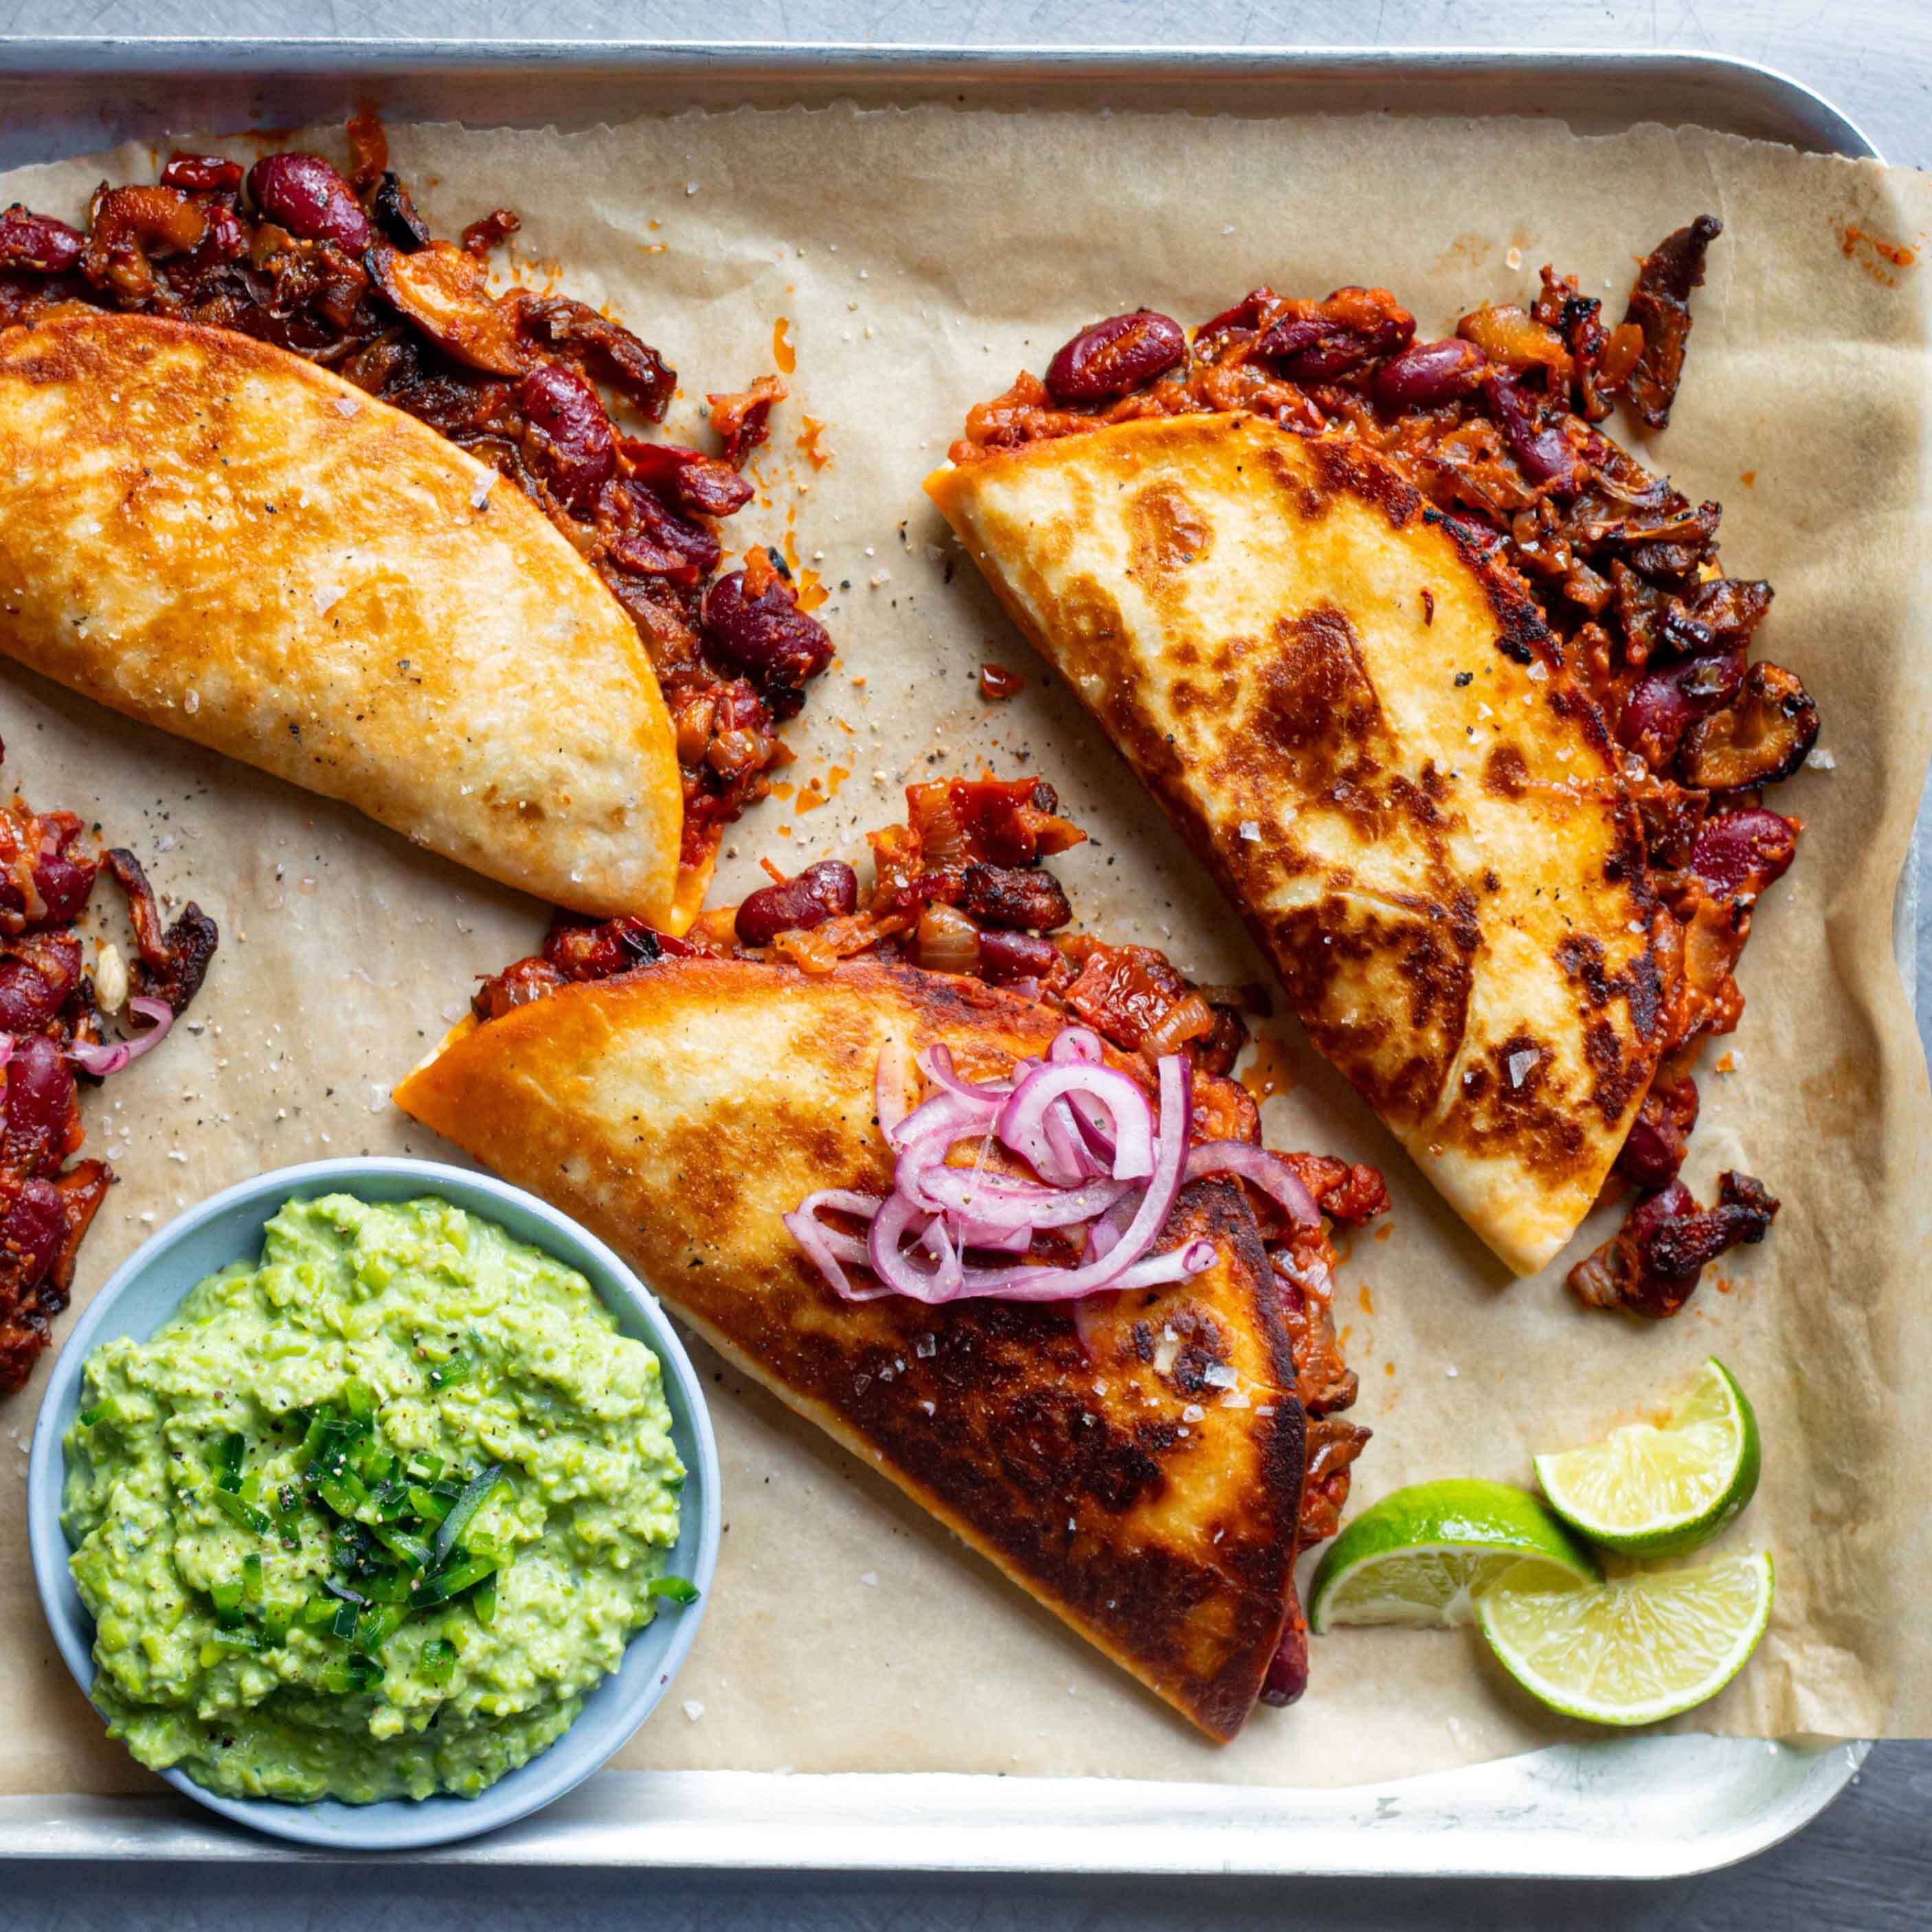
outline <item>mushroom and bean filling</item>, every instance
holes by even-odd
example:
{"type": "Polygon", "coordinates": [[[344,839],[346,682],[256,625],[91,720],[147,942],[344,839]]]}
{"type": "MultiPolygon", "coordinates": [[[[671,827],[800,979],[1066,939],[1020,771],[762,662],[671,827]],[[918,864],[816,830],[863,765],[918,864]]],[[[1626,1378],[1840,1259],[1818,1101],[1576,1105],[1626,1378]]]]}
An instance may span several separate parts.
{"type": "Polygon", "coordinates": [[[1416,318],[1383,288],[1343,287],[1317,301],[1259,290],[1192,331],[1152,310],[1114,316],[1084,328],[1058,350],[1042,378],[1024,373],[1004,394],[973,408],[951,457],[963,465],[1020,445],[1137,418],[1244,410],[1300,434],[1349,436],[1394,463],[1462,541],[1516,571],[1533,595],[1567,664],[1601,709],[1641,820],[1654,891],[1667,910],[1668,998],[1660,1069],[1617,1165],[1616,1180],[1639,1191],[1641,1215],[1570,1274],[1571,1286],[1588,1304],[1660,1316],[1682,1306],[1704,1262],[1733,1244],[1762,1240],[1778,1204],[1748,1176],[1722,1176],[1719,1205],[1702,1210],[1676,1178],[1699,1102],[1691,1069],[1704,1040],[1734,1029],[1744,1005],[1734,974],[1757,898],[1792,863],[1801,822],[1766,805],[1764,792],[1804,764],[1819,735],[1819,712],[1797,675],[1750,652],[1773,597],[1768,583],[1725,576],[1717,553],[1720,506],[1692,502],[1612,439],[1601,427],[1619,401],[1653,430],[1668,424],[1691,327],[1690,300],[1721,224],[1705,215],[1667,237],[1642,262],[1622,321],[1610,324],[1599,301],[1546,266],[1532,299],[1473,309],[1442,339],[1418,340],[1416,318]]]}
{"type": "Polygon", "coordinates": [[[100,187],[82,230],[16,206],[0,214],[0,327],[31,324],[74,303],[236,331],[313,361],[422,421],[517,484],[586,558],[635,624],[657,674],[674,728],[684,795],[683,865],[707,868],[726,824],[766,794],[772,768],[788,758],[776,727],[801,709],[806,685],[830,662],[832,641],[763,549],[728,572],[718,526],[754,496],[742,466],[768,434],[770,411],[788,392],[775,376],[709,399],[716,454],[628,433],[664,421],[677,376],[655,349],[583,302],[518,287],[491,292],[489,252],[521,226],[514,212],[498,208],[468,225],[458,242],[433,238],[392,169],[380,122],[364,114],[348,123],[349,172],[310,152],[272,152],[248,166],[220,156],[174,154],[154,183],[100,187]]]}
{"type": "MultiPolygon", "coordinates": [[[[1066,933],[1072,915],[1064,890],[1042,862],[1084,840],[1045,781],[946,780],[908,787],[908,821],[870,835],[871,881],[843,860],[825,860],[754,891],[736,907],[706,911],[681,940],[627,917],[592,924],[560,915],[542,950],[483,982],[474,1005],[484,1022],[568,985],[648,970],[662,958],[700,955],[769,961],[817,975],[860,954],[902,960],[928,970],[967,976],[1044,1002],[1151,1070],[1162,1054],[1186,1054],[1192,1070],[1192,1138],[1262,1144],[1259,1108],[1231,1071],[1250,1036],[1244,1016],[1268,1011],[1262,988],[1196,986],[1157,949],[1066,933]]],[[[1358,1392],[1331,1318],[1334,1257],[1324,1231],[1294,1224],[1258,1190],[1247,1189],[1269,1255],[1308,1429],[1298,1537],[1304,1548],[1334,1534],[1367,1430],[1343,1418],[1358,1392]]],[[[1319,1154],[1279,1153],[1330,1223],[1354,1228],[1386,1211],[1389,1196],[1376,1170],[1319,1154]]],[[[1263,1699],[1290,1702],[1305,1681],[1305,1628],[1292,1605],[1289,1630],[1263,1699]]]]}

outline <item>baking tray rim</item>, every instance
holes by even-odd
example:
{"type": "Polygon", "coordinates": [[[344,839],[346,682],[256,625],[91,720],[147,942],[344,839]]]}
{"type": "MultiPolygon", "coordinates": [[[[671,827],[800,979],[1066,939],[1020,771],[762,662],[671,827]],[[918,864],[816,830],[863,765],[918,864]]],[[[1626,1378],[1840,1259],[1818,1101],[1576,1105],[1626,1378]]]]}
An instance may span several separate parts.
{"type": "MultiPolygon", "coordinates": [[[[604,1772],[545,1813],[490,1837],[428,1855],[431,1862],[696,1869],[1658,1879],[1712,1871],[1766,1850],[1816,1819],[1856,1777],[1870,1742],[1781,1742],[1688,1734],[1568,1742],[1447,1772],[1335,1788],[925,1773],[604,1772]],[[1672,1836],[1684,1791],[1720,1795],[1726,1784],[1759,1800],[1734,1823],[1672,1836]],[[1752,1766],[1776,1772],[1768,1789],[1753,1787],[1752,1766]],[[1190,1823],[1199,1849],[1170,1849],[1190,1823]]],[[[1594,74],[1700,77],[1758,97],[1825,152],[1881,159],[1863,129],[1822,95],[1782,70],[1739,56],[1703,50],[1474,46],[1120,46],[410,38],[0,37],[0,84],[58,78],[341,82],[347,90],[386,78],[429,85],[520,68],[643,82],[694,75],[834,89],[843,82],[913,86],[942,77],[992,84],[1397,78],[1471,83],[1492,72],[1560,84],[1594,74]]],[[[277,1856],[351,1862],[356,1856],[273,1848],[174,1798],[62,1796],[0,1798],[0,1858],[65,1860],[113,1856],[221,1861],[277,1856]]],[[[1900,880],[1898,951],[1909,994],[1918,842],[1900,880]]]]}

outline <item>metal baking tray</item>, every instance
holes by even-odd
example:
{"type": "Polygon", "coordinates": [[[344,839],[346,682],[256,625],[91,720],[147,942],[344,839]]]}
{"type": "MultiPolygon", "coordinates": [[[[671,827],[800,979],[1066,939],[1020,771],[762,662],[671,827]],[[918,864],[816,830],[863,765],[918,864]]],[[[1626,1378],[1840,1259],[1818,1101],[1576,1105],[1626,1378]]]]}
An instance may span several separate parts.
{"type": "MultiPolygon", "coordinates": [[[[1663,1877],[1712,1869],[1757,1853],[1813,1820],[1846,1786],[1869,1749],[1672,1735],[1569,1743],[1454,1772],[1330,1790],[1092,1778],[1043,1779],[928,1774],[604,1772],[541,1814],[490,1837],[427,1856],[470,1864],[1099,1873],[1663,1877]]],[[[1181,106],[1211,112],[1532,115],[1600,132],[1645,122],[1702,125],[1818,152],[1874,157],[1874,147],[1849,118],[1801,84],[1760,65],[1705,53],[1406,49],[1049,49],[512,41],[226,40],[0,38],[0,166],[11,166],[193,128],[289,126],[374,102],[391,118],[573,128],[694,106],[942,99],[972,106],[1181,106]]],[[[270,1846],[173,1797],[23,1797],[0,1800],[0,1858],[234,1859],[328,1856],[270,1846]]],[[[1912,988],[1917,846],[1898,901],[1900,968],[1912,988]]]]}

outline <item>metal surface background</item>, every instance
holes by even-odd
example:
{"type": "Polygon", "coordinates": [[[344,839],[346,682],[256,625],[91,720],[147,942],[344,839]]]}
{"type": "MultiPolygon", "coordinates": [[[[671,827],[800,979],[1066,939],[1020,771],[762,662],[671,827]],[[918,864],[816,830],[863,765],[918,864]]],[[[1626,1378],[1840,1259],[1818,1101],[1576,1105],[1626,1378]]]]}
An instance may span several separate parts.
{"type": "MultiPolygon", "coordinates": [[[[1804,1748],[1740,1740],[1623,1738],[1556,1748],[1441,1776],[1328,1792],[1108,1780],[607,1772],[536,1820],[441,1856],[449,1863],[988,1872],[1661,1876],[1704,1870],[1748,1856],[1798,1829],[1844,1788],[1868,1748],[1804,1748]]],[[[0,166],[194,125],[287,124],[374,98],[393,116],[573,125],[694,103],[950,97],[985,105],[1079,100],[1272,114],[1300,111],[1552,114],[1590,131],[1643,119],[1712,125],[1823,152],[1874,152],[1856,124],[1798,82],[1752,64],[1705,54],[1579,50],[996,48],[640,46],[619,42],[219,41],[82,38],[0,44],[0,166]]],[[[0,1800],[0,1856],[258,1861],[267,1848],[170,1799],[0,1800]]],[[[1901,884],[1898,937],[1908,986],[1916,982],[1916,862],[1901,884]]]]}

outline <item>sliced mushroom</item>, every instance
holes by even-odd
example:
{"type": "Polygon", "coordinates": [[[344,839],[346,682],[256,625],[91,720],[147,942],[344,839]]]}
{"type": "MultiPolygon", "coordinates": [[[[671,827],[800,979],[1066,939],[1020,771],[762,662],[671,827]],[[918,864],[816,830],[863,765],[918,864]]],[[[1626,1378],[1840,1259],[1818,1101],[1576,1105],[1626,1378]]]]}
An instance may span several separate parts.
{"type": "Polygon", "coordinates": [[[515,332],[512,316],[488,293],[486,270],[476,258],[448,242],[437,242],[408,255],[385,243],[370,248],[368,262],[383,296],[421,331],[454,358],[474,368],[507,378],[520,374],[533,358],[515,332]]]}
{"type": "Polygon", "coordinates": [[[1763,785],[1789,776],[1803,761],[1817,738],[1820,719],[1815,704],[1796,675],[1773,664],[1761,662],[1750,667],[1735,702],[1693,725],[1682,741],[1677,759],[1678,774],[1686,784],[1708,791],[1725,791],[1763,785]]]}

